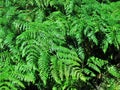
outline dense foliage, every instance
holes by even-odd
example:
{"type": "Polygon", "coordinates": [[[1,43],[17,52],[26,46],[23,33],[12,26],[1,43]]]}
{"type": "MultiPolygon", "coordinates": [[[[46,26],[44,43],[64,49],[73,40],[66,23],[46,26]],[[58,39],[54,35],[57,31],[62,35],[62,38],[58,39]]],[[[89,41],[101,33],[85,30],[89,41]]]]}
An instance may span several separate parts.
{"type": "Polygon", "coordinates": [[[0,90],[62,90],[120,90],[120,1],[118,0],[84,0],[0,0],[0,90]]]}

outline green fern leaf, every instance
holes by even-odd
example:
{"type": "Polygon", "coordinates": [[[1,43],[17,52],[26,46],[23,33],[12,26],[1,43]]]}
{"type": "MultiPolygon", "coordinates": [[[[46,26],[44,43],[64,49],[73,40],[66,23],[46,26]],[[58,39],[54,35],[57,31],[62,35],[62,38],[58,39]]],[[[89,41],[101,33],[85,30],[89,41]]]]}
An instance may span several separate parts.
{"type": "Polygon", "coordinates": [[[58,68],[58,64],[56,58],[57,57],[51,57],[51,64],[52,62],[51,72],[52,76],[57,83],[60,84],[61,84],[61,81],[59,77],[58,78],[59,73],[58,68]]]}
{"type": "Polygon", "coordinates": [[[91,68],[99,73],[101,72],[99,68],[95,65],[93,63],[89,63],[89,65],[87,66],[91,67],[91,68]]]}
{"type": "Polygon", "coordinates": [[[38,60],[38,68],[39,74],[41,78],[44,83],[45,86],[47,83],[47,81],[49,77],[49,67],[50,69],[49,65],[50,61],[49,63],[49,58],[47,54],[44,52],[42,52],[40,58],[38,60]]]}
{"type": "Polygon", "coordinates": [[[108,67],[108,71],[112,76],[120,78],[119,72],[118,72],[114,66],[110,66],[112,67],[108,67]]]}

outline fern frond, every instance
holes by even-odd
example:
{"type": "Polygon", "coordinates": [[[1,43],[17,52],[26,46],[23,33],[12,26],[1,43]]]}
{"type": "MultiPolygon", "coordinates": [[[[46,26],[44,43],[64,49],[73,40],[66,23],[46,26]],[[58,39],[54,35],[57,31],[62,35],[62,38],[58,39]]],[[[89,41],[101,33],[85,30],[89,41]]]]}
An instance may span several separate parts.
{"type": "Polygon", "coordinates": [[[98,73],[102,73],[101,69],[105,66],[103,65],[105,65],[109,62],[95,57],[93,56],[89,58],[87,62],[88,68],[87,67],[82,71],[84,72],[88,75],[91,74],[91,76],[95,77],[97,75],[96,72],[98,73]]]}
{"type": "Polygon", "coordinates": [[[42,53],[41,51],[41,54],[38,60],[38,68],[39,74],[45,86],[47,83],[48,78],[49,79],[50,70],[50,66],[48,65],[50,65],[50,61],[47,53],[43,51],[42,53]]]}
{"type": "MultiPolygon", "coordinates": [[[[18,87],[20,87],[20,88],[25,88],[24,84],[18,78],[15,77],[13,77],[13,75],[12,74],[16,74],[12,72],[15,70],[13,68],[9,68],[13,66],[5,66],[1,68],[3,71],[0,72],[0,88],[2,90],[2,88],[7,88],[8,90],[13,89],[13,90],[17,90],[18,87]],[[12,70],[13,70],[13,71],[12,70]],[[9,88],[9,89],[8,88],[9,88]]],[[[20,74],[20,73],[19,74],[20,74]]]]}
{"type": "Polygon", "coordinates": [[[110,74],[115,77],[120,78],[118,70],[117,71],[116,67],[112,66],[109,66],[108,69],[109,74],[110,74]]]}
{"type": "Polygon", "coordinates": [[[8,62],[10,61],[10,53],[7,51],[3,51],[5,52],[0,53],[0,62],[4,61],[3,62],[5,61],[8,62]]]}
{"type": "Polygon", "coordinates": [[[52,58],[51,56],[51,64],[52,62],[51,70],[51,74],[54,80],[59,84],[61,84],[61,80],[58,75],[59,75],[59,70],[57,60],[57,58],[53,56],[52,58]]]}
{"type": "Polygon", "coordinates": [[[20,20],[16,20],[12,23],[13,27],[11,27],[17,31],[16,33],[18,33],[19,35],[19,33],[24,31],[28,29],[29,28],[28,23],[20,20]]]}
{"type": "Polygon", "coordinates": [[[84,75],[82,74],[81,65],[80,66],[81,61],[78,57],[75,51],[67,49],[67,48],[59,46],[60,47],[53,47],[57,50],[55,50],[56,52],[56,56],[53,57],[55,58],[51,58],[51,64],[52,64],[51,68],[52,66],[51,71],[53,73],[51,73],[53,77],[56,82],[63,87],[64,87],[65,84],[62,86],[62,82],[69,82],[70,79],[71,81],[71,83],[70,83],[66,84],[65,89],[67,86],[68,88],[70,84],[72,84],[72,81],[72,80],[76,82],[78,81],[76,80],[86,81],[84,75]]]}

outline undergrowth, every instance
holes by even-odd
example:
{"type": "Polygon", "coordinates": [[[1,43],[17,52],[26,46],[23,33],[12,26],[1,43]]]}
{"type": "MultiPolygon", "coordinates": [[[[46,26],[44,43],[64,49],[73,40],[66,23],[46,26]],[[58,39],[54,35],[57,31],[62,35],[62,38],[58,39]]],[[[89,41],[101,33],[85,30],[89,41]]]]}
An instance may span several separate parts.
{"type": "Polygon", "coordinates": [[[120,1],[118,0],[115,2],[107,0],[46,0],[1,0],[0,3],[0,90],[29,90],[28,87],[37,87],[38,90],[80,90],[84,89],[89,90],[100,90],[104,89],[109,90],[119,90],[120,86],[120,68],[119,70],[120,64],[120,46],[120,12],[120,1]]]}

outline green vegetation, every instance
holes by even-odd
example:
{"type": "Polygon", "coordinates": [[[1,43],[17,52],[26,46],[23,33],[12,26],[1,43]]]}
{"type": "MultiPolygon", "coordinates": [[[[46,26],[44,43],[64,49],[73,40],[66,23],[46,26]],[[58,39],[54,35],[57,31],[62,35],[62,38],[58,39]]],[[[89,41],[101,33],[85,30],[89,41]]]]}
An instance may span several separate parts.
{"type": "Polygon", "coordinates": [[[120,1],[106,0],[0,0],[0,90],[119,90],[120,88],[120,1]]]}

